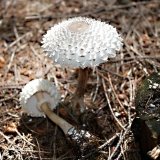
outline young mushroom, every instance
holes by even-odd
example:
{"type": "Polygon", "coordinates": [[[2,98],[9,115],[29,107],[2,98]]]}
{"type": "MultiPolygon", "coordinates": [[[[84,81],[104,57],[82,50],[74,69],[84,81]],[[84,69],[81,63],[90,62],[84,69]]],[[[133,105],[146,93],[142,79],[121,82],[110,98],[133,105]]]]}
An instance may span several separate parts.
{"type": "Polygon", "coordinates": [[[55,63],[60,64],[62,67],[77,68],[79,69],[78,82],[77,88],[73,97],[73,107],[78,108],[82,113],[85,109],[84,100],[84,95],[87,83],[89,71],[89,68],[93,68],[97,66],[102,63],[106,62],[110,58],[116,56],[116,51],[119,51],[122,47],[122,39],[114,27],[104,22],[98,21],[90,18],[80,17],[71,18],[53,26],[43,37],[42,43],[42,47],[49,57],[53,59],[55,63]]]}
{"type": "Polygon", "coordinates": [[[36,79],[29,82],[29,83],[25,85],[20,94],[20,102],[23,108],[30,116],[35,117],[43,117],[48,116],[50,119],[52,121],[60,127],[63,131],[65,135],[69,137],[73,140],[77,142],[83,138],[84,138],[88,139],[92,137],[90,133],[86,131],[77,129],[72,125],[59,116],[55,114],[52,110],[53,109],[56,107],[60,100],[60,95],[58,92],[58,91],[54,85],[54,83],[47,81],[49,80],[40,79],[36,79]]]}

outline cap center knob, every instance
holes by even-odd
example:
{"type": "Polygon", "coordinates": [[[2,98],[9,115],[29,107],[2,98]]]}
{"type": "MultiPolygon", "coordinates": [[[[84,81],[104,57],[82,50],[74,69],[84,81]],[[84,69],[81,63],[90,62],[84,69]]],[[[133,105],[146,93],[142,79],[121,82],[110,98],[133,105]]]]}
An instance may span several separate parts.
{"type": "Polygon", "coordinates": [[[83,32],[89,28],[89,24],[83,21],[78,21],[80,22],[74,22],[68,25],[68,29],[72,32],[79,32],[77,33],[82,32],[83,32]]]}

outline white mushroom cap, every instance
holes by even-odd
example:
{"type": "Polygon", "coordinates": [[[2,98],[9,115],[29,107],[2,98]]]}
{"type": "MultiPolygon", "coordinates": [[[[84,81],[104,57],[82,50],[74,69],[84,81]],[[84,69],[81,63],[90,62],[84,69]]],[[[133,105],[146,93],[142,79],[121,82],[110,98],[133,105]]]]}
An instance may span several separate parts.
{"type": "Polygon", "coordinates": [[[116,56],[116,51],[119,51],[122,47],[122,39],[119,35],[114,27],[104,22],[98,21],[90,18],[80,17],[71,18],[60,23],[54,26],[43,36],[42,45],[48,56],[52,58],[55,63],[59,64],[63,67],[77,68],[81,67],[82,68],[99,66],[98,65],[105,62],[110,58],[116,56]]]}
{"type": "Polygon", "coordinates": [[[53,109],[55,108],[58,103],[60,99],[60,95],[57,90],[53,82],[49,82],[48,80],[40,79],[36,79],[29,82],[29,83],[25,85],[20,94],[20,102],[23,108],[30,116],[37,117],[45,116],[46,115],[42,112],[41,111],[40,106],[45,102],[47,102],[48,103],[50,108],[53,109]],[[44,99],[41,99],[41,101],[38,101],[36,97],[36,93],[38,92],[42,92],[43,94],[44,99]]]}

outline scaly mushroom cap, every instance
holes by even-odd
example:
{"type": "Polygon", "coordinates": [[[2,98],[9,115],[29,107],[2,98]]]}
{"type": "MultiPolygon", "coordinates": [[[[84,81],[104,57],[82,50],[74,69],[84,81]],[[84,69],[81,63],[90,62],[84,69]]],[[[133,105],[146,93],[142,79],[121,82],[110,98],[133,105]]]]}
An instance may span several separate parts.
{"type": "Polygon", "coordinates": [[[97,66],[101,63],[105,62],[111,57],[115,57],[116,55],[116,51],[119,51],[122,47],[122,39],[119,35],[114,27],[104,22],[99,21],[89,18],[82,17],[79,17],[75,18],[71,18],[60,23],[51,28],[43,37],[42,43],[43,45],[42,46],[46,52],[48,56],[52,58],[53,59],[55,63],[59,64],[63,67],[77,68],[82,67],[80,68],[93,67],[97,66]]]}
{"type": "Polygon", "coordinates": [[[47,102],[52,110],[53,109],[54,109],[58,103],[60,99],[60,95],[57,90],[53,82],[49,82],[48,80],[40,79],[36,79],[29,82],[29,83],[25,85],[20,94],[20,102],[23,108],[30,116],[37,117],[45,116],[46,115],[42,112],[41,111],[40,107],[42,103],[47,102]],[[37,101],[36,94],[38,92],[42,92],[44,99],[41,99],[41,101],[37,101]]]}

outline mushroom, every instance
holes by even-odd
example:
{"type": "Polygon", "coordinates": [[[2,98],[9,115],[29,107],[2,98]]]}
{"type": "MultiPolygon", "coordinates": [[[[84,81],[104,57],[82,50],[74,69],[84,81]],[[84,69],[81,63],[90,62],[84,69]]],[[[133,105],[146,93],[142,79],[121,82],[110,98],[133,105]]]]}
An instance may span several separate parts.
{"type": "Polygon", "coordinates": [[[79,130],[71,124],[66,121],[62,118],[54,113],[52,110],[53,109],[56,107],[60,100],[60,95],[58,92],[58,91],[54,85],[54,83],[47,81],[49,80],[40,79],[36,79],[29,82],[29,83],[25,85],[20,94],[20,102],[25,112],[27,112],[30,116],[35,117],[43,117],[48,116],[52,122],[53,121],[56,124],[63,130],[64,134],[72,139],[72,140],[80,142],[78,141],[83,138],[88,138],[92,137],[90,133],[87,131],[83,130],[79,130]]]}
{"type": "Polygon", "coordinates": [[[74,17],[76,18],[71,18],[53,26],[43,37],[42,46],[47,55],[54,60],[54,62],[61,65],[62,67],[77,68],[79,69],[78,82],[77,88],[73,97],[73,107],[78,108],[82,113],[85,109],[84,100],[84,95],[87,83],[89,72],[89,68],[93,68],[97,66],[102,63],[106,62],[110,58],[116,56],[116,51],[119,51],[122,47],[122,39],[114,27],[104,22],[98,21],[94,19],[83,17],[74,17]]]}

